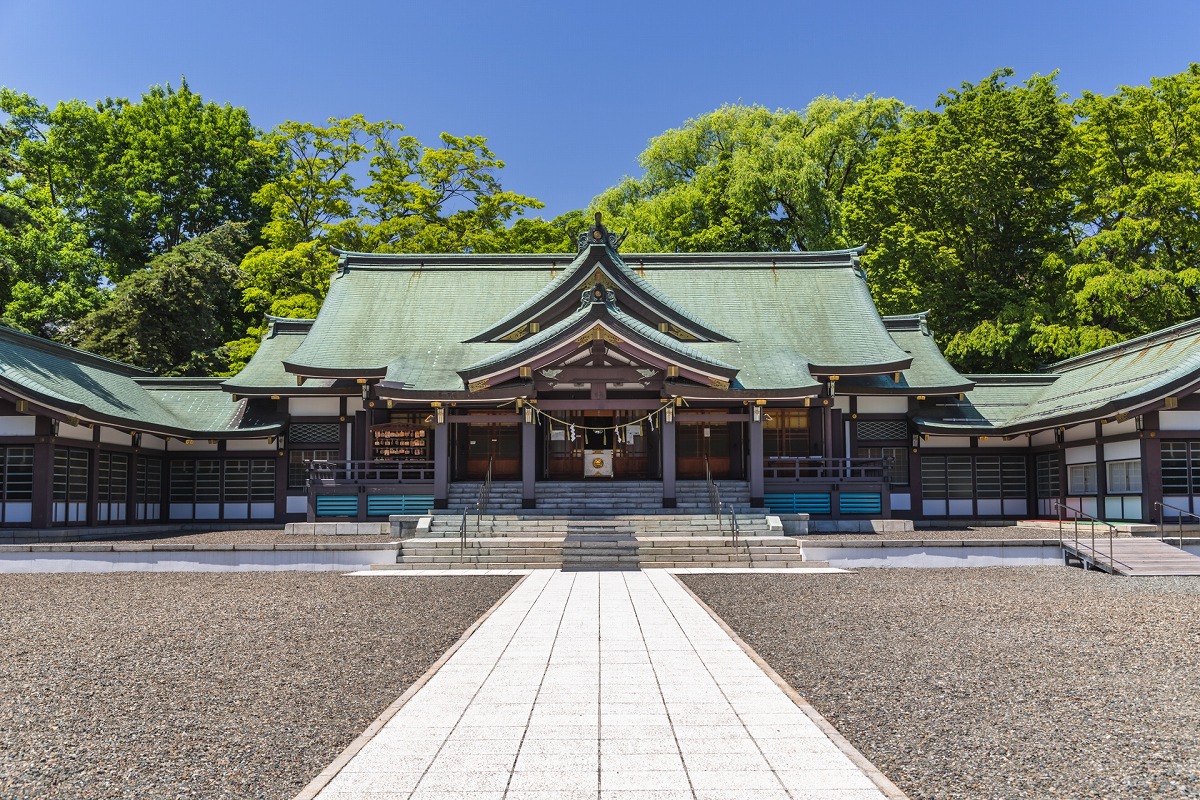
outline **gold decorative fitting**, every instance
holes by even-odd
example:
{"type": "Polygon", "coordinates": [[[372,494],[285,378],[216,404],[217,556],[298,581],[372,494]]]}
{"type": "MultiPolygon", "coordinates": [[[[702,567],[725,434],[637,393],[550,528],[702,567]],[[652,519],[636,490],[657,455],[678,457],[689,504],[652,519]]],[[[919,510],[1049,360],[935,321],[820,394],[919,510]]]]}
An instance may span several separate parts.
{"type": "Polygon", "coordinates": [[[1174,396],[1169,396],[1164,398],[1164,409],[1174,409],[1178,407],[1178,398],[1174,396]]]}
{"type": "Polygon", "coordinates": [[[28,401],[23,399],[15,401],[15,408],[17,412],[22,413],[27,413],[29,409],[29,405],[28,401]]]}
{"type": "Polygon", "coordinates": [[[829,381],[837,381],[841,379],[841,375],[831,375],[828,377],[829,381]]]}
{"type": "Polygon", "coordinates": [[[219,443],[217,439],[209,439],[208,438],[207,443],[211,445],[215,445],[219,443]]]}
{"type": "Polygon", "coordinates": [[[680,341],[699,341],[698,337],[682,329],[675,325],[667,323],[665,332],[680,341]]]}
{"type": "Polygon", "coordinates": [[[348,418],[344,415],[340,415],[342,416],[339,416],[339,421],[341,422],[345,422],[348,418]]]}
{"type": "Polygon", "coordinates": [[[528,326],[529,331],[531,334],[540,332],[540,324],[536,322],[531,322],[528,326]]]}
{"type": "Polygon", "coordinates": [[[722,390],[728,390],[730,387],[730,381],[715,377],[711,377],[707,379],[710,386],[722,390]]]}
{"type": "MultiPolygon", "coordinates": [[[[616,284],[604,271],[597,267],[588,279],[588,285],[593,286],[599,284],[607,289],[616,289],[616,284]]],[[[600,232],[596,232],[597,238],[600,232]]]]}
{"type": "Polygon", "coordinates": [[[576,339],[575,341],[578,346],[583,346],[590,342],[597,341],[603,341],[612,344],[621,344],[622,340],[606,329],[599,325],[595,325],[594,327],[576,339]]]}
{"type": "Polygon", "coordinates": [[[532,368],[528,366],[523,366],[519,368],[519,377],[528,379],[532,377],[532,368]]]}
{"type": "Polygon", "coordinates": [[[189,438],[190,439],[185,439],[184,438],[183,443],[187,445],[191,445],[194,444],[194,440],[189,438]]]}
{"type": "Polygon", "coordinates": [[[469,383],[468,390],[472,393],[488,389],[490,386],[489,380],[485,378],[480,380],[469,383]]]}
{"type": "Polygon", "coordinates": [[[272,395],[271,394],[270,399],[274,401],[278,401],[281,397],[278,395],[272,395]]]}
{"type": "Polygon", "coordinates": [[[369,408],[374,408],[376,404],[375,403],[374,401],[369,401],[367,405],[368,405],[369,408]]]}
{"type": "Polygon", "coordinates": [[[356,378],[356,383],[360,385],[364,385],[367,383],[367,379],[363,378],[358,378],[357,380],[356,378]]]}
{"type": "Polygon", "coordinates": [[[926,399],[926,395],[917,395],[915,400],[922,401],[926,399]]]}
{"type": "Polygon", "coordinates": [[[667,368],[667,378],[679,378],[679,367],[676,365],[669,365],[667,368]]]}
{"type": "Polygon", "coordinates": [[[531,332],[531,324],[526,324],[504,336],[500,337],[499,341],[507,341],[511,342],[518,341],[522,339],[531,332]]]}
{"type": "Polygon", "coordinates": [[[594,469],[602,469],[604,466],[604,458],[597,457],[592,460],[592,465],[594,469]]]}

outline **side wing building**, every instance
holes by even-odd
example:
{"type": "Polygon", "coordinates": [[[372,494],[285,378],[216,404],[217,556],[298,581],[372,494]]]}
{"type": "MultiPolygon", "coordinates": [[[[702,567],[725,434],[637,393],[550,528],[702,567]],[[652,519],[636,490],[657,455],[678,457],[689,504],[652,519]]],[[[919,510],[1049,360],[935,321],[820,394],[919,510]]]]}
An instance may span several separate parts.
{"type": "Polygon", "coordinates": [[[870,296],[857,250],[805,253],[703,254],[619,254],[615,237],[598,223],[580,237],[578,255],[342,255],[324,306],[316,320],[275,319],[252,363],[232,379],[161,379],[125,365],[0,327],[0,527],[33,528],[195,521],[365,520],[460,506],[486,478],[505,489],[514,507],[569,502],[590,483],[624,482],[663,508],[690,507],[710,477],[752,507],[831,518],[1004,519],[1057,515],[1053,501],[1108,520],[1154,520],[1200,509],[1200,319],[1056,364],[1034,375],[963,375],[944,359],[922,314],[881,318],[870,296]]]}

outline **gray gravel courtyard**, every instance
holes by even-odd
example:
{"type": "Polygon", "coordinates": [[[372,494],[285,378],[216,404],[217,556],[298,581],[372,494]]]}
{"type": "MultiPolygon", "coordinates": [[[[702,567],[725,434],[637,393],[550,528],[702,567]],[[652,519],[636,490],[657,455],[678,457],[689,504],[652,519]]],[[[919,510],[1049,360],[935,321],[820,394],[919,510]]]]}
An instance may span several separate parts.
{"type": "Polygon", "coordinates": [[[290,798],[315,776],[517,580],[511,577],[353,578],[331,573],[156,573],[0,575],[0,798],[29,798],[290,798]]]}
{"type": "Polygon", "coordinates": [[[915,799],[1042,798],[1200,798],[1200,578],[1119,578],[1060,567],[980,569],[877,569],[842,575],[689,575],[682,579],[877,766],[915,799]]]}

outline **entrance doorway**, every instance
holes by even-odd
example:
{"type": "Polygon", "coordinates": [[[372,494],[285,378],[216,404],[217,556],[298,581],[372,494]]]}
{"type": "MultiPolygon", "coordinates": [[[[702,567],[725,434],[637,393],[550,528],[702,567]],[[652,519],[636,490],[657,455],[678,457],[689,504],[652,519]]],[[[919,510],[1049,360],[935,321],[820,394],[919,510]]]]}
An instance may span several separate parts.
{"type": "Polygon", "coordinates": [[[710,422],[680,422],[677,432],[677,474],[680,479],[700,480],[706,478],[705,465],[706,458],[714,480],[734,477],[732,452],[733,428],[740,423],[710,422]]]}
{"type": "Polygon", "coordinates": [[[512,423],[501,423],[497,422],[460,424],[456,426],[459,439],[456,450],[458,454],[456,476],[469,480],[483,480],[491,462],[493,480],[516,480],[520,478],[521,468],[521,439],[519,423],[512,423]]]}
{"type": "Polygon", "coordinates": [[[616,479],[644,479],[652,477],[652,434],[646,421],[634,421],[645,415],[640,411],[589,411],[559,417],[560,422],[543,418],[539,425],[539,432],[545,448],[545,474],[549,479],[562,480],[598,479],[597,473],[616,479]],[[596,467],[596,459],[600,459],[604,466],[596,467]]]}

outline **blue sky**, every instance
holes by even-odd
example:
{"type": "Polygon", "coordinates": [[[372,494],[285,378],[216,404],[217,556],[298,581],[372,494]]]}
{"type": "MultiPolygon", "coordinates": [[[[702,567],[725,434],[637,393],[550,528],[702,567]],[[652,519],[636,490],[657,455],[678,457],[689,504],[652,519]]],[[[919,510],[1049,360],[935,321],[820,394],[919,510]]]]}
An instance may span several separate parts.
{"type": "Polygon", "coordinates": [[[503,186],[544,200],[548,217],[581,206],[626,174],[638,174],[636,158],[651,137],[728,102],[800,109],[819,94],[895,96],[916,107],[930,107],[942,91],[1009,65],[1020,78],[1058,70],[1062,91],[1110,93],[1121,84],[1145,84],[1150,77],[1178,73],[1200,57],[1200,1],[1179,1],[1001,2],[752,2],[478,2],[474,0],[373,2],[108,0],[0,0],[0,84],[31,93],[47,104],[70,98],[135,97],[153,84],[178,83],[181,74],[206,99],[246,106],[258,127],[269,128],[286,119],[313,121],[355,113],[399,122],[424,142],[433,142],[440,131],[484,135],[507,166],[501,175],[503,186]]]}

